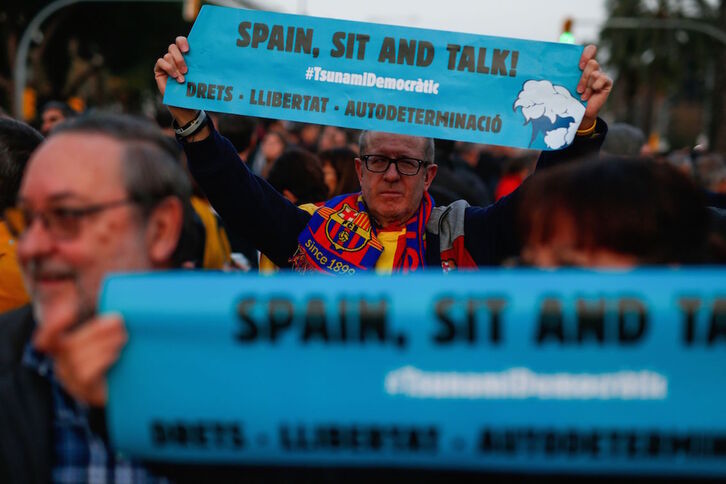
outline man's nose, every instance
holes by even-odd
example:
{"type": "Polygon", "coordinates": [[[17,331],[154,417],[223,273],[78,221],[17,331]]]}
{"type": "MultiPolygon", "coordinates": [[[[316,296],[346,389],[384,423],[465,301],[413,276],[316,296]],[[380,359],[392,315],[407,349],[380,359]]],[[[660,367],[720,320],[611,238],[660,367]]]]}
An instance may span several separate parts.
{"type": "Polygon", "coordinates": [[[388,181],[395,181],[399,179],[400,178],[400,174],[398,171],[396,163],[392,162],[391,162],[388,167],[387,169],[384,173],[384,179],[388,181]]]}

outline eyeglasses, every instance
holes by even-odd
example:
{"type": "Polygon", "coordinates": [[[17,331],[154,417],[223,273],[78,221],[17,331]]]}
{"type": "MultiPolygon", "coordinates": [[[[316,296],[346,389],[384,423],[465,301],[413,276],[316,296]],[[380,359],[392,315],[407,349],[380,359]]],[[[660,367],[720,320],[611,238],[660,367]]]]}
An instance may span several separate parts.
{"type": "Polygon", "coordinates": [[[399,158],[395,159],[380,155],[373,154],[369,155],[361,155],[360,157],[365,163],[366,168],[371,172],[376,173],[383,173],[387,171],[391,163],[395,164],[397,172],[402,175],[409,176],[415,176],[420,170],[421,166],[428,164],[429,162],[422,160],[411,158],[399,158]]]}
{"type": "Polygon", "coordinates": [[[75,238],[79,234],[81,219],[96,214],[108,209],[138,202],[129,198],[108,202],[89,205],[82,207],[71,207],[57,206],[41,211],[32,211],[24,207],[6,208],[3,214],[6,224],[10,233],[17,238],[22,238],[27,231],[33,224],[36,219],[40,220],[43,226],[55,240],[67,240],[75,238]]]}

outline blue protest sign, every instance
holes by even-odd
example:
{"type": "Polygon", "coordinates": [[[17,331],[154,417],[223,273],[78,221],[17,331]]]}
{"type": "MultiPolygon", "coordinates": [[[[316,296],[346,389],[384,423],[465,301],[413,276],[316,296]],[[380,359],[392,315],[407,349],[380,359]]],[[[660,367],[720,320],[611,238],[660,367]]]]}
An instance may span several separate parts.
{"type": "Polygon", "coordinates": [[[185,57],[189,70],[182,85],[172,79],[167,85],[164,103],[175,106],[321,124],[536,149],[560,149],[571,143],[586,110],[575,90],[582,71],[577,67],[582,50],[580,46],[328,19],[268,12],[204,6],[189,35],[190,53],[185,57]]]}
{"type": "Polygon", "coordinates": [[[640,270],[626,273],[560,271],[554,286],[552,272],[498,270],[472,274],[425,274],[386,278],[364,275],[332,281],[327,277],[284,274],[274,277],[177,273],[119,276],[106,281],[100,309],[122,312],[130,340],[109,377],[108,425],[113,445],[134,457],[168,461],[272,465],[371,466],[511,471],[726,476],[726,274],[721,270],[640,270]]]}

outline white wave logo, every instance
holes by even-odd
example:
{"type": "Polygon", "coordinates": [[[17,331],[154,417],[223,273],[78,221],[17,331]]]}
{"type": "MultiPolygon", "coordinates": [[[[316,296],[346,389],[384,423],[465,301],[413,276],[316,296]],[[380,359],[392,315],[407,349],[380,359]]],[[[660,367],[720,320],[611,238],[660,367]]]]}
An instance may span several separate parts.
{"type": "Polygon", "coordinates": [[[525,120],[525,124],[532,123],[532,135],[529,146],[533,143],[539,134],[543,134],[545,144],[552,149],[559,149],[571,143],[574,139],[578,126],[584,115],[585,108],[580,101],[573,97],[565,87],[553,84],[549,81],[530,80],[525,82],[513,106],[515,113],[520,107],[525,120]]]}

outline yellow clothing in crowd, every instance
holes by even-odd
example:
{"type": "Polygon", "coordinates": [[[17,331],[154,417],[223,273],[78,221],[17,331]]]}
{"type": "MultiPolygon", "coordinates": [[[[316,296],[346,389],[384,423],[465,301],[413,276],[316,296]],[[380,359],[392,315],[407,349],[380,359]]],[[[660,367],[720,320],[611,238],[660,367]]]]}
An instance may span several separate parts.
{"type": "Polygon", "coordinates": [[[208,201],[202,198],[193,195],[190,200],[195,211],[200,218],[205,228],[205,242],[203,258],[203,268],[208,269],[222,269],[228,266],[230,260],[231,250],[229,241],[225,229],[219,225],[218,218],[208,201]]]}
{"type": "Polygon", "coordinates": [[[16,258],[16,242],[10,235],[4,222],[0,221],[0,313],[17,308],[28,303],[29,299],[23,284],[19,265],[16,258]]]}

